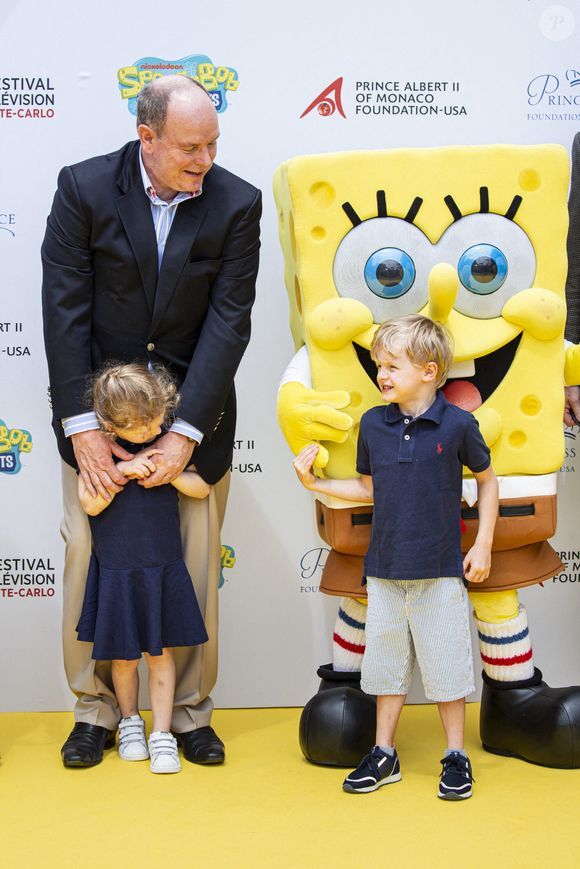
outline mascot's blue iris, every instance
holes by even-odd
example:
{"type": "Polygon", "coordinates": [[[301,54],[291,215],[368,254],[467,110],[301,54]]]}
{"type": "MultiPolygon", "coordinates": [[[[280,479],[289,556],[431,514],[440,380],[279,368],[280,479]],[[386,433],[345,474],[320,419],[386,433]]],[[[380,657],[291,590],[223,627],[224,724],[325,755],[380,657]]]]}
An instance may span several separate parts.
{"type": "Polygon", "coordinates": [[[392,299],[397,298],[408,292],[415,279],[415,267],[412,259],[408,254],[397,248],[382,248],[371,255],[365,264],[364,277],[367,285],[372,292],[381,298],[392,299]]]}
{"type": "Polygon", "coordinates": [[[460,257],[458,265],[458,272],[461,282],[466,289],[475,294],[488,295],[499,289],[505,281],[508,273],[508,262],[502,251],[493,245],[481,243],[468,248],[460,257]]]}

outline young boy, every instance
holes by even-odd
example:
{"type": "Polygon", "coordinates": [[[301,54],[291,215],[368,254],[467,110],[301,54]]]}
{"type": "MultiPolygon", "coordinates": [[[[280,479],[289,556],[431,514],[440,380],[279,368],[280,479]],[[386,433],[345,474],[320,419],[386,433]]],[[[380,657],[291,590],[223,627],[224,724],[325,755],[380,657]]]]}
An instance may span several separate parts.
{"type": "Polygon", "coordinates": [[[366,693],[377,695],[376,745],[344,782],[343,789],[350,793],[366,793],[402,778],[394,745],[395,731],[410,683],[415,660],[419,661],[426,696],[437,703],[447,741],[438,796],[448,800],[466,799],[472,796],[472,771],[464,746],[465,697],[474,690],[467,596],[462,577],[481,583],[489,574],[492,540],[498,506],[498,484],[490,463],[490,454],[473,415],[448,403],[440,391],[453,359],[452,339],[444,327],[418,314],[387,321],[377,329],[370,352],[378,368],[377,382],[386,405],[372,408],[361,419],[357,457],[358,479],[317,479],[311,470],[319,446],[307,445],[295,459],[295,470],[305,488],[349,500],[374,504],[370,543],[364,564],[368,595],[368,610],[361,685],[366,693]],[[469,468],[478,483],[479,532],[473,546],[462,561],[460,545],[460,508],[463,464],[469,468]]]}

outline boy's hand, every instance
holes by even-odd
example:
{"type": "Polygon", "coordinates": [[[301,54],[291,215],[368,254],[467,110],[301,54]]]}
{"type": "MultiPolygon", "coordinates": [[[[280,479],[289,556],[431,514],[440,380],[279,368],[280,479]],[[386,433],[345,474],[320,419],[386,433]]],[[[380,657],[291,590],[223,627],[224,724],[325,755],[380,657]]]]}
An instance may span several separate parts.
{"type": "Polygon", "coordinates": [[[579,424],[580,416],[580,387],[576,386],[565,387],[564,424],[570,427],[579,424]]]}
{"type": "Polygon", "coordinates": [[[294,468],[299,479],[303,486],[310,489],[317,479],[311,469],[313,465],[320,447],[316,444],[310,444],[304,447],[294,460],[294,468]]]}
{"type": "Polygon", "coordinates": [[[470,582],[477,583],[483,582],[489,575],[491,567],[491,552],[489,547],[481,545],[476,542],[467,553],[463,562],[463,569],[465,578],[470,582]]]}
{"type": "Polygon", "coordinates": [[[156,455],[161,455],[163,451],[153,448],[148,448],[139,453],[130,461],[123,461],[118,463],[117,467],[123,475],[132,479],[144,479],[156,471],[156,464],[151,460],[151,456],[156,455]]]}

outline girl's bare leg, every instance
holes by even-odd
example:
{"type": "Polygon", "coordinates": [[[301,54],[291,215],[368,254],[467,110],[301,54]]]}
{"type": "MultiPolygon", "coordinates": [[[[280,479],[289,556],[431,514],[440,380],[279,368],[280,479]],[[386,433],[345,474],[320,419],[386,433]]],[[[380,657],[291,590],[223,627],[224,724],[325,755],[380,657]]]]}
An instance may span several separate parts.
{"type": "Polygon", "coordinates": [[[149,690],[152,708],[153,725],[152,732],[169,732],[173,708],[173,703],[175,691],[175,665],[171,649],[165,648],[160,656],[151,656],[145,653],[149,669],[149,690]]]}
{"type": "Polygon", "coordinates": [[[138,669],[139,660],[112,660],[112,678],[116,696],[120,709],[123,718],[132,716],[138,714],[138,690],[139,688],[138,669]]]}

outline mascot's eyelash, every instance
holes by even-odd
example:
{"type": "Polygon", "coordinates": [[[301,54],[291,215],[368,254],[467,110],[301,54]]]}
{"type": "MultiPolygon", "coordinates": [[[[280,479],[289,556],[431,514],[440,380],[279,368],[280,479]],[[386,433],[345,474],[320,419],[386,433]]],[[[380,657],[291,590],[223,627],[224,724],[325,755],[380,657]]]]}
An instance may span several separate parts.
{"type": "MultiPolygon", "coordinates": [[[[385,191],[379,189],[376,194],[377,204],[377,217],[382,218],[388,216],[385,191]]],[[[412,224],[423,202],[422,197],[415,197],[406,215],[402,219],[412,224]]],[[[343,209],[353,226],[356,226],[363,222],[349,201],[342,204],[343,209]]]]}
{"type": "MultiPolygon", "coordinates": [[[[377,204],[377,217],[383,218],[388,216],[385,190],[378,190],[376,194],[377,204]]],[[[364,222],[349,201],[342,204],[342,208],[354,227],[364,222]]],[[[464,215],[451,195],[446,195],[444,200],[455,222],[460,220],[464,215]]],[[[415,197],[406,215],[402,219],[412,224],[424,200],[420,197],[415,197]]],[[[521,196],[515,194],[509,207],[503,216],[510,220],[513,220],[523,200],[521,196]]],[[[480,213],[489,213],[489,196],[488,187],[480,187],[480,213]]]]}
{"type": "MultiPolygon", "coordinates": [[[[451,195],[444,196],[445,203],[450,211],[454,221],[458,221],[464,216],[451,195]]],[[[508,209],[504,215],[508,220],[513,220],[523,200],[521,196],[515,195],[508,209]]],[[[480,213],[489,213],[489,195],[487,187],[480,187],[480,213]]]]}

